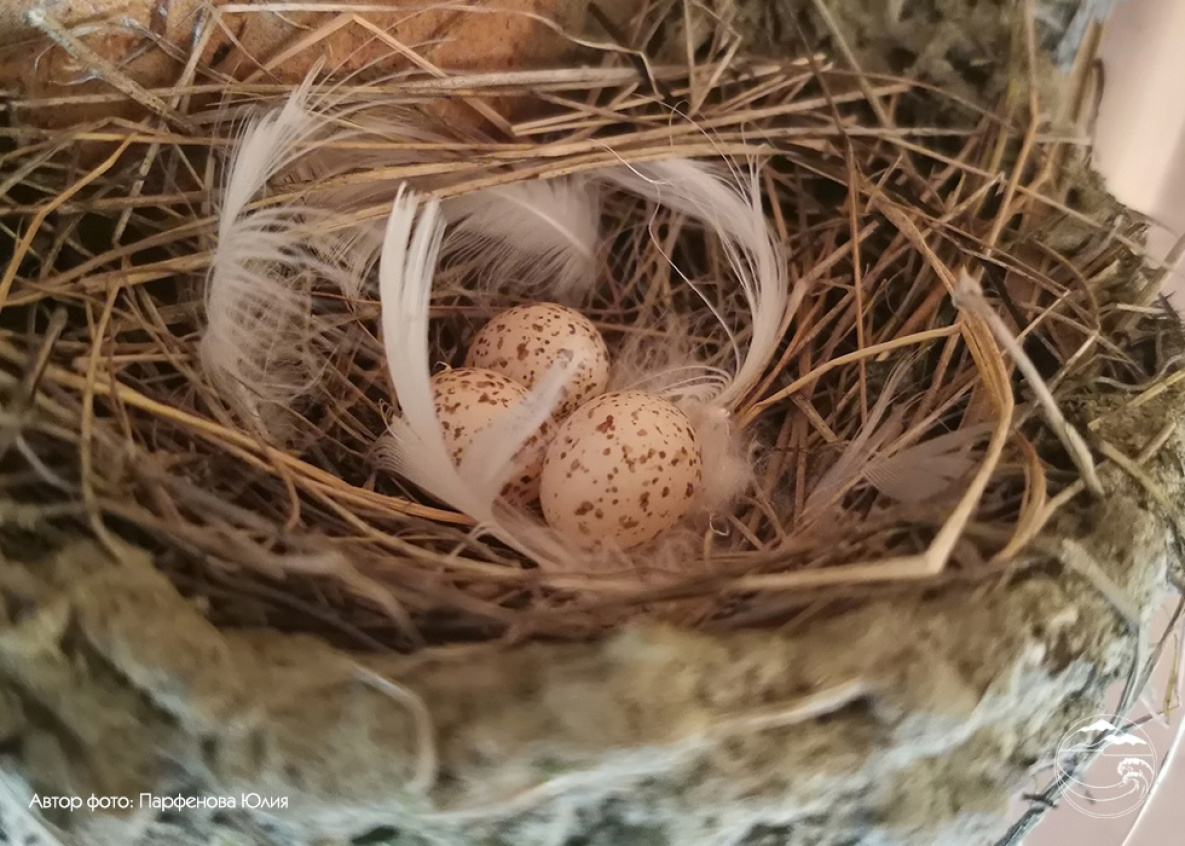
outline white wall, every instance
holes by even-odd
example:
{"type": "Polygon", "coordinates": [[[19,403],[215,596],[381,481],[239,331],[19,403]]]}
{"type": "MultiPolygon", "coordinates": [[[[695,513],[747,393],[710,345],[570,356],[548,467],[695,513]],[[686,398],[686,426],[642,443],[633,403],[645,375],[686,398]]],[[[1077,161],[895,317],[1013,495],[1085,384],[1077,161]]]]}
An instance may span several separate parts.
{"type": "MultiPolygon", "coordinates": [[[[1150,233],[1150,252],[1163,258],[1185,227],[1185,0],[1126,0],[1117,8],[1106,27],[1102,54],[1105,83],[1096,136],[1094,160],[1115,196],[1133,208],[1157,219],[1163,225],[1150,233]]],[[[1184,723],[1178,710],[1167,724],[1148,726],[1147,734],[1160,750],[1162,777],[1138,824],[1135,816],[1113,819],[1094,819],[1066,806],[1054,812],[1025,840],[1025,846],[1162,846],[1185,843],[1185,751],[1179,749],[1175,759],[1166,763],[1184,723]]],[[[1151,689],[1148,703],[1134,717],[1158,707],[1168,685],[1170,664],[1174,657],[1171,648],[1151,689]]],[[[1179,270],[1170,278],[1169,293],[1177,308],[1185,311],[1185,275],[1179,270]]]]}
{"type": "MultiPolygon", "coordinates": [[[[1102,54],[1105,71],[1105,87],[1095,142],[1095,162],[1104,175],[1113,194],[1128,205],[1157,219],[1163,227],[1152,232],[1150,247],[1160,255],[1167,253],[1179,233],[1185,232],[1185,0],[1127,0],[1118,6],[1106,28],[1102,54]]],[[[1179,308],[1185,308],[1185,279],[1179,272],[1174,278],[1174,300],[1179,308]]]]}

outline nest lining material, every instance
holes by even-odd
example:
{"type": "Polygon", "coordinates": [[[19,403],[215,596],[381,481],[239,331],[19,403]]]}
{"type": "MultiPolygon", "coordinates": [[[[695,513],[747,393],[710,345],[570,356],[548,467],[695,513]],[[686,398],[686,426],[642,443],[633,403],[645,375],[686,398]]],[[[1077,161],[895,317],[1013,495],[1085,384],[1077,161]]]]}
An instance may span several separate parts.
{"type": "MultiPolygon", "coordinates": [[[[908,115],[913,91],[899,79],[866,78],[876,109],[851,74],[802,62],[751,68],[746,82],[723,75],[697,120],[671,125],[669,109],[642,96],[613,116],[581,111],[536,120],[549,139],[529,147],[463,140],[405,168],[448,174],[444,194],[676,155],[760,156],[770,162],[761,175],[796,283],[808,292],[759,388],[737,414],[768,450],[754,488],[674,562],[632,561],[627,572],[540,572],[467,530],[466,519],[375,473],[371,456],[385,429],[389,394],[370,295],[351,300],[330,289],[311,291],[321,320],[332,327],[301,352],[317,382],[281,412],[287,441],[275,447],[219,394],[195,354],[201,331],[201,284],[210,261],[209,216],[177,226],[160,219],[162,207],[178,213],[206,191],[185,181],[210,170],[192,159],[192,148],[162,147],[160,165],[180,183],[133,200],[124,245],[89,257],[64,234],[36,248],[75,260],[13,282],[7,308],[34,309],[65,293],[94,297],[90,322],[65,328],[58,344],[76,351],[75,366],[47,368],[43,383],[59,385],[66,417],[88,420],[88,506],[181,544],[188,558],[212,557],[236,566],[240,583],[288,571],[286,591],[308,596],[302,569],[345,585],[346,598],[320,600],[329,613],[402,647],[494,636],[586,636],[642,614],[720,629],[786,620],[812,598],[802,588],[839,588],[887,580],[883,560],[908,559],[908,578],[936,577],[951,558],[961,573],[990,572],[1004,567],[1053,514],[1042,499],[1065,491],[1092,459],[1059,416],[1057,400],[1094,373],[1130,384],[1147,378],[1140,360],[1089,355],[1107,319],[1100,282],[1126,254],[1122,239],[1084,225],[1078,266],[1048,244],[1080,214],[1028,190],[1019,178],[1045,179],[1068,149],[1056,143],[1029,150],[1007,182],[994,176],[993,161],[1037,130],[1011,137],[1007,123],[948,104],[969,128],[866,128],[886,106],[908,115]],[[942,499],[909,501],[918,473],[890,486],[892,475],[925,453],[906,451],[954,429],[980,429],[992,440],[929,457],[967,462],[942,499]],[[1019,403],[1010,452],[1002,452],[1014,402],[1005,354],[997,342],[1022,336],[1053,388],[1019,403]],[[982,268],[997,306],[966,290],[966,267],[982,268]],[[971,518],[1008,536],[962,532],[971,518]],[[87,338],[100,327],[108,340],[101,350],[87,338]],[[1009,243],[980,264],[992,241],[1009,243]]],[[[645,204],[620,200],[606,229],[615,248],[610,280],[588,312],[617,346],[636,334],[710,327],[672,274],[657,273],[672,255],[693,276],[727,278],[717,249],[691,251],[700,233],[645,204]]],[[[435,359],[452,361],[479,319],[511,303],[483,300],[462,264],[436,276],[435,359]]],[[[129,206],[123,198],[96,197],[78,223],[78,239],[108,205],[129,206]]],[[[315,187],[285,184],[268,204],[335,187],[322,179],[315,187]]],[[[178,574],[204,595],[216,590],[206,568],[178,574]]],[[[290,610],[251,601],[268,622],[290,627],[290,610]]],[[[353,143],[378,160],[390,141],[365,135],[353,143]]],[[[89,171],[105,194],[119,155],[89,171]]],[[[225,615],[242,614],[242,603],[215,603],[225,615]]],[[[725,289],[716,308],[735,313],[725,289]]],[[[26,237],[17,247],[29,259],[35,247],[26,237]]],[[[357,217],[383,215],[382,200],[357,217]]],[[[27,353],[13,347],[8,359],[19,365],[27,353]]],[[[217,147],[227,130],[204,141],[217,147]]]]}
{"type": "MultiPolygon", "coordinates": [[[[1072,717],[1087,713],[1112,678],[1141,675],[1146,654],[1135,638],[1164,587],[1171,547],[1164,520],[1140,505],[1171,501],[1181,483],[1170,464],[1179,451],[1171,326],[1138,299],[1151,286],[1138,257],[1139,224],[1123,222],[1076,162],[1073,147],[1045,134],[1034,116],[984,114],[902,79],[855,74],[810,60],[742,65],[723,58],[695,69],[654,68],[654,81],[625,66],[519,77],[553,112],[515,126],[528,145],[463,136],[440,160],[457,190],[674,155],[762,159],[767,199],[796,276],[813,284],[764,390],[775,457],[765,469],[766,501],[789,478],[783,511],[752,501],[735,514],[734,549],[678,576],[543,574],[468,536],[460,521],[395,489],[372,488],[362,457],[381,420],[382,375],[365,332],[335,354],[318,388],[326,413],[307,400],[287,451],[242,428],[196,369],[201,280],[209,260],[211,153],[226,145],[220,128],[180,137],[145,121],[130,139],[121,129],[67,129],[57,149],[35,139],[11,153],[24,182],[5,214],[25,224],[4,286],[3,388],[20,414],[19,460],[7,476],[6,522],[48,537],[48,522],[78,513],[119,565],[91,546],[70,547],[51,565],[7,552],[6,588],[30,601],[10,618],[5,676],[9,733],[27,739],[17,760],[27,784],[67,792],[89,782],[112,792],[168,785],[270,790],[293,798],[287,837],[354,836],[380,826],[460,842],[564,843],[577,834],[620,842],[978,842],[1000,828],[1001,802],[1072,717]],[[858,473],[821,519],[805,520],[807,492],[855,439],[892,381],[914,437],[991,422],[1018,397],[1000,460],[979,453],[988,485],[959,522],[957,496],[923,506],[894,503],[858,473]],[[1092,499],[1085,456],[997,344],[1018,335],[1054,400],[1105,461],[1092,499]],[[948,565],[923,584],[883,584],[875,563],[935,549],[954,525],[948,565]],[[416,657],[355,657],[275,630],[295,628],[370,651],[437,645],[416,657]],[[992,310],[1008,333],[990,332],[954,271],[981,268],[992,310]],[[693,121],[677,122],[645,92],[652,81],[698,105],[693,121]],[[117,535],[148,545],[157,564],[224,629],[213,627],[117,535]],[[130,721],[154,728],[119,749],[92,727],[130,721]],[[61,759],[65,737],[85,750],[87,776],[61,759]],[[141,184],[131,147],[159,142],[141,184]],[[945,114],[943,126],[911,125],[911,113],[945,114]],[[529,646],[438,644],[503,637],[529,646]],[[628,630],[581,644],[555,644],[621,627],[628,630]],[[161,750],[181,767],[167,775],[158,765],[161,750]],[[360,674],[359,661],[398,686],[360,674]],[[51,700],[56,724],[35,716],[51,700]]],[[[618,285],[662,266],[641,205],[621,205],[618,285]]],[[[506,95],[505,83],[411,80],[381,91],[415,108],[463,88],[471,98],[506,95]]],[[[374,325],[374,302],[325,302],[346,332],[374,325]]],[[[441,304],[455,341],[478,310],[460,296],[441,304]]],[[[274,97],[265,86],[228,89],[226,108],[274,97]]],[[[95,828],[127,820],[57,820],[103,842],[95,828]]],[[[713,252],[686,231],[688,259],[710,265],[713,252]]],[[[607,308],[597,316],[609,326],[626,315],[607,308]]]]}
{"type": "MultiPolygon", "coordinates": [[[[1147,362],[1100,341],[1108,320],[1106,281],[1129,255],[1123,241],[1055,198],[1093,190],[1066,182],[1057,162],[1072,153],[1064,143],[1035,143],[1037,126],[1022,130],[948,100],[951,127],[875,126],[877,112],[903,121],[915,99],[942,99],[898,79],[857,76],[804,61],[720,70],[713,90],[682,89],[669,73],[674,96],[704,100],[697,119],[671,124],[669,107],[642,96],[551,115],[518,126],[528,146],[459,138],[445,149],[395,150],[383,176],[437,174],[445,196],[536,178],[557,178],[617,164],[683,156],[761,158],[763,187],[796,284],[807,292],[758,388],[735,415],[765,450],[754,487],[670,561],[633,560],[617,572],[557,572],[525,566],[504,548],[472,534],[465,519],[375,471],[372,455],[386,428],[390,396],[372,297],[313,287],[308,294],[324,330],[284,365],[310,380],[279,414],[284,441],[239,415],[195,355],[203,329],[202,282],[209,266],[211,217],[185,211],[210,192],[207,152],[234,135],[224,123],[203,119],[215,131],[157,151],[158,165],[173,183],[126,198],[119,151],[89,169],[93,199],[59,196],[64,229],[28,228],[9,273],[8,309],[24,309],[37,327],[53,299],[85,297],[91,318],[64,326],[57,349],[72,351],[73,365],[47,365],[41,384],[64,419],[86,422],[83,488],[94,521],[103,513],[162,538],[181,553],[177,573],[191,591],[213,597],[228,577],[247,602],[213,602],[220,620],[261,613],[271,625],[325,628],[309,614],[255,598],[286,573],[284,589],[365,635],[401,648],[493,637],[584,637],[640,615],[720,629],[783,622],[817,598],[808,589],[850,590],[901,578],[975,578],[1005,569],[1076,484],[1097,489],[1090,452],[1059,408],[1089,378],[1136,384],[1148,379],[1147,362]],[[118,246],[103,250],[100,215],[130,208],[118,246]],[[924,459],[953,483],[926,500],[912,495],[931,475],[911,466],[924,459]],[[941,450],[939,437],[960,430],[985,436],[941,450]],[[1078,226],[1074,260],[1054,246],[1078,226]],[[995,175],[997,161],[1022,153],[1007,180],[995,175]],[[1027,373],[1011,373],[1020,338],[1027,373]],[[1027,187],[1029,178],[1049,185],[1043,194],[1027,187]],[[58,258],[54,268],[36,260],[42,252],[58,258]]],[[[671,256],[691,278],[728,279],[719,250],[691,225],[635,199],[609,200],[610,273],[588,311],[616,347],[656,332],[713,345],[711,321],[668,268],[671,256]]],[[[463,264],[444,268],[435,281],[434,359],[452,360],[481,319],[513,302],[482,297],[463,264]]],[[[262,203],[279,204],[358,181],[350,171],[312,185],[289,181],[262,203]]],[[[383,109],[411,108],[440,83],[425,81],[391,88],[383,109]]],[[[344,152],[380,160],[391,140],[363,134],[344,152]]],[[[57,466],[52,436],[34,449],[61,479],[79,473],[57,466]]],[[[342,220],[381,219],[387,204],[380,200],[342,220]]],[[[734,294],[717,284],[717,311],[735,313],[734,294]]],[[[20,367],[28,351],[10,344],[5,357],[20,367]]],[[[584,90],[582,80],[551,85],[562,92],[584,90]]],[[[242,114],[233,93],[219,115],[242,114]]]]}

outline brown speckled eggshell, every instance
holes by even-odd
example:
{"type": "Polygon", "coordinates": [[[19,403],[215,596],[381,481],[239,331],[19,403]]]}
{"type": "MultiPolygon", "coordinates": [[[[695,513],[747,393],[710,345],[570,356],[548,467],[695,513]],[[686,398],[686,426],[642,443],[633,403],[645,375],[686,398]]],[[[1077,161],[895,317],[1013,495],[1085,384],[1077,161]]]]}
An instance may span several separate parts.
{"type": "Polygon", "coordinates": [[[579,408],[563,422],[546,452],[541,480],[540,501],[547,522],[583,546],[596,547],[608,541],[623,549],[650,541],[676,524],[692,508],[702,480],[701,450],[694,429],[685,414],[665,399],[644,392],[629,391],[602,395],[579,408]]]}
{"type": "Polygon", "coordinates": [[[563,390],[554,414],[557,420],[564,418],[587,400],[602,393],[609,380],[609,355],[604,339],[591,321],[579,312],[557,304],[535,303],[512,308],[496,316],[480,330],[471,343],[465,359],[466,367],[481,368],[497,372],[530,389],[548,372],[563,352],[572,352],[582,357],[581,365],[563,390]]]}
{"type": "MultiPolygon", "coordinates": [[[[466,450],[476,434],[514,407],[527,396],[527,390],[503,375],[492,371],[469,368],[445,370],[433,376],[431,381],[436,412],[442,428],[446,445],[455,464],[459,465],[466,450]]],[[[524,445],[516,457],[516,471],[502,491],[503,496],[518,504],[528,504],[538,497],[540,476],[546,445],[553,429],[551,422],[545,422],[524,445]]]]}

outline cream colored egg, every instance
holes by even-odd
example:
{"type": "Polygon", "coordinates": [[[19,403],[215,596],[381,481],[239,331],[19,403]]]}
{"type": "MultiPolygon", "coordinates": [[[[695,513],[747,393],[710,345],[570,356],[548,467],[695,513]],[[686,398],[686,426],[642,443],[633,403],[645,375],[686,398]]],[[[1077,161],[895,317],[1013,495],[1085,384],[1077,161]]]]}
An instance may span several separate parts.
{"type": "MultiPolygon", "coordinates": [[[[431,382],[435,407],[449,451],[455,464],[459,465],[469,445],[477,434],[513,408],[527,396],[527,390],[503,375],[492,371],[469,368],[445,370],[433,376],[431,382]]],[[[516,471],[502,491],[506,498],[521,505],[531,502],[538,497],[540,476],[546,445],[554,426],[545,422],[523,446],[516,458],[516,471]]]]}
{"type": "Polygon", "coordinates": [[[586,401],[604,392],[609,378],[609,355],[604,339],[591,321],[579,312],[557,304],[537,303],[515,307],[496,316],[480,330],[469,347],[465,362],[467,367],[483,368],[500,373],[530,389],[543,377],[564,353],[579,355],[580,365],[564,389],[555,410],[555,419],[562,419],[586,401]]]}
{"type": "Polygon", "coordinates": [[[701,449],[690,420],[674,404],[648,393],[629,391],[603,395],[580,407],[562,423],[546,452],[541,481],[540,502],[548,523],[585,547],[596,547],[608,541],[624,549],[648,542],[676,524],[692,508],[702,480],[701,449]]]}

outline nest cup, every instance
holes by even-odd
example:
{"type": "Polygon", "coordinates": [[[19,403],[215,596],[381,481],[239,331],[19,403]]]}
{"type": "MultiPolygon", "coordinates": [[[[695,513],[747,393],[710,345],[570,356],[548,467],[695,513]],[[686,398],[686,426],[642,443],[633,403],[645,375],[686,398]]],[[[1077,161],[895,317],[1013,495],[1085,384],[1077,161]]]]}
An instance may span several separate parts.
{"type": "MultiPolygon", "coordinates": [[[[910,77],[860,67],[836,22],[825,54],[803,33],[792,58],[751,59],[719,30],[691,60],[638,62],[630,51],[604,51],[597,66],[503,74],[320,72],[306,81],[308,109],[326,105],[351,134],[294,154],[247,204],[279,213],[277,226],[342,234],[322,255],[354,284],[274,265],[284,297],[245,302],[256,328],[235,380],[211,371],[201,346],[213,326],[208,295],[229,166],[246,124],[289,103],[295,87],[252,81],[170,89],[166,113],[44,130],[25,121],[7,133],[3,219],[14,249],[0,288],[6,663],[0,672],[20,746],[4,824],[83,843],[177,835],[177,821],[117,813],[26,820],[29,793],[255,791],[289,801],[228,820],[197,814],[183,824],[199,832],[260,826],[283,841],[558,843],[978,843],[1016,835],[1040,814],[1033,810],[1008,833],[1008,797],[1057,750],[1057,736],[1119,680],[1130,706],[1149,672],[1148,616],[1179,573],[1174,498],[1179,490],[1179,320],[1154,297],[1161,277],[1142,257],[1144,223],[1103,193],[1073,132],[1088,119],[1085,72],[1050,92],[1029,83],[1057,77],[1030,24],[1017,17],[1005,94],[989,103],[910,77]],[[377,453],[398,403],[387,370],[375,268],[367,248],[404,183],[445,201],[528,185],[583,186],[603,171],[685,159],[711,163],[725,179],[754,185],[796,296],[758,378],[730,416],[751,474],[733,499],[688,519],[667,540],[593,566],[541,567],[386,468],[377,453]],[[143,728],[119,755],[88,726],[143,728]]],[[[725,369],[752,334],[742,290],[717,230],[650,199],[602,185],[587,292],[575,298],[620,361],[697,362],[725,369]]],[[[548,294],[516,285],[549,275],[494,239],[445,252],[432,281],[430,359],[458,367],[475,332],[498,311],[548,294]]],[[[694,41],[655,8],[633,22],[694,41]]],[[[131,102],[152,107],[161,96],[133,79],[131,102]]],[[[73,104],[115,109],[106,93],[73,104]]],[[[28,98],[14,115],[53,105],[28,98]]]]}

